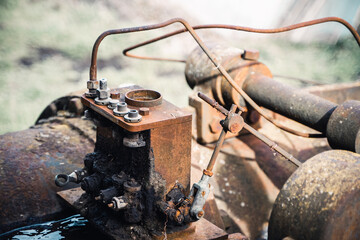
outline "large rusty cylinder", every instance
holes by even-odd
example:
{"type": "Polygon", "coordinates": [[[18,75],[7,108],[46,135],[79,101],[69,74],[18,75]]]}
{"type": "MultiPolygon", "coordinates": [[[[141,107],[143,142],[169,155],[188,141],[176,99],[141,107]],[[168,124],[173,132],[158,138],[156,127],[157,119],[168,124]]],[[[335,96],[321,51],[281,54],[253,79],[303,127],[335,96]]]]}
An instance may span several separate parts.
{"type": "MultiPolygon", "coordinates": [[[[93,151],[94,147],[95,135],[94,125],[92,121],[72,117],[64,118],[69,112],[62,110],[61,116],[52,116],[48,119],[42,118],[37,125],[35,125],[29,129],[0,135],[0,233],[23,225],[27,225],[41,221],[53,219],[57,215],[61,214],[67,209],[62,200],[56,196],[56,192],[60,189],[54,184],[54,176],[61,173],[70,173],[75,169],[80,169],[84,166],[82,159],[86,153],[93,151]]],[[[75,187],[75,183],[69,183],[64,189],[75,187]]],[[[65,99],[61,97],[61,102],[65,99]]]]}
{"type": "MultiPolygon", "coordinates": [[[[212,94],[216,101],[227,108],[230,108],[232,104],[236,104],[239,107],[246,107],[244,99],[240,95],[225,79],[203,51],[199,48],[194,49],[187,59],[185,71],[185,75],[188,85],[192,88],[198,86],[201,91],[207,94],[207,91],[202,90],[205,88],[211,88],[212,94]]],[[[225,47],[220,44],[211,43],[207,44],[212,52],[220,63],[228,72],[233,79],[241,86],[243,81],[254,72],[262,74],[265,76],[272,77],[270,70],[263,64],[255,60],[250,60],[243,58],[245,50],[229,47],[225,47]]]]}
{"type": "Polygon", "coordinates": [[[243,90],[259,105],[283,115],[303,124],[316,130],[325,133],[327,124],[332,113],[338,105],[334,103],[304,91],[288,86],[273,79],[259,74],[254,74],[253,76],[246,79],[242,86],[243,90]]]}
{"type": "Polygon", "coordinates": [[[360,153],[360,101],[351,100],[338,105],[332,102],[307,92],[307,91],[290,87],[273,79],[262,75],[255,74],[245,80],[242,86],[243,90],[259,105],[278,113],[314,129],[320,132],[325,133],[331,147],[337,149],[342,149],[360,153]]]}
{"type": "Polygon", "coordinates": [[[360,233],[360,155],[352,152],[341,150],[331,150],[316,155],[308,160],[298,169],[293,174],[287,181],[281,190],[274,204],[269,223],[269,240],[276,239],[283,239],[287,237],[291,239],[315,239],[320,240],[324,239],[328,240],[333,239],[359,239],[360,233]]]}

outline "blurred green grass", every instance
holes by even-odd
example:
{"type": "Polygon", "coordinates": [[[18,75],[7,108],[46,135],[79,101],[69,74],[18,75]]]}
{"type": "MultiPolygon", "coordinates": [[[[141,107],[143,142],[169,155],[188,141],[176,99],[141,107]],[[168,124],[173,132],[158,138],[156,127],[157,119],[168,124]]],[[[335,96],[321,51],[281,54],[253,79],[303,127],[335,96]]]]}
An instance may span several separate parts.
{"type": "MultiPolygon", "coordinates": [[[[0,5],[0,102],[0,134],[25,129],[32,125],[45,107],[52,101],[71,92],[86,88],[92,46],[99,33],[109,29],[149,24],[164,21],[176,13],[155,14],[157,6],[143,4],[144,12],[148,6],[153,14],[149,17],[134,13],[130,14],[136,3],[119,2],[110,0],[100,2],[90,1],[1,0],[0,5]]],[[[342,39],[335,45],[314,42],[310,44],[293,43],[282,38],[267,38],[258,35],[247,41],[227,40],[227,44],[242,48],[254,48],[260,50],[262,62],[268,65],[273,73],[316,80],[325,83],[354,81],[360,77],[360,51],[354,40],[349,37],[342,39]]],[[[135,83],[161,92],[166,99],[180,106],[187,106],[187,96],[191,91],[187,86],[183,76],[184,66],[180,64],[137,60],[121,57],[122,48],[160,34],[156,33],[137,34],[105,38],[99,52],[99,77],[107,77],[112,87],[122,83],[135,83]]],[[[176,56],[183,58],[191,51],[195,44],[189,36],[182,36],[175,41],[169,40],[141,50],[141,53],[155,56],[176,56]]],[[[200,35],[206,40],[207,35],[200,31],[200,35]]],[[[219,32],[216,37],[222,36],[219,32]]]]}

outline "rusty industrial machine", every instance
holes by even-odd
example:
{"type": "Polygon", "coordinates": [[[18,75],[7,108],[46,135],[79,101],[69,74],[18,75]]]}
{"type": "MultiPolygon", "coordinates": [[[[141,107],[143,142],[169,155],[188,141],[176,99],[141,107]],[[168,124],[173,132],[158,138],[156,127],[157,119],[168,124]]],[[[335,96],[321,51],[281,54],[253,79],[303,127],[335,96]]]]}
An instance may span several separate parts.
{"type": "MultiPolygon", "coordinates": [[[[247,227],[253,239],[263,227],[261,222],[240,223],[240,229],[227,233],[211,194],[213,178],[225,179],[231,178],[224,169],[215,164],[222,154],[228,154],[241,161],[251,153],[258,164],[246,170],[237,169],[234,175],[249,174],[250,169],[256,172],[247,185],[254,186],[255,181],[263,183],[262,191],[277,195],[276,201],[272,204],[261,208],[266,219],[269,239],[358,239],[360,235],[360,83],[335,88],[311,89],[295,89],[274,80],[270,68],[258,61],[260,52],[229,47],[214,43],[204,44],[193,29],[206,28],[224,28],[239,30],[256,31],[253,29],[222,25],[203,25],[191,27],[184,19],[173,19],[160,24],[132,28],[109,30],[100,35],[94,44],[87,90],[68,105],[76,109],[70,112],[78,116],[84,112],[86,121],[96,124],[96,135],[94,149],[82,157],[82,167],[55,175],[55,184],[59,187],[81,185],[75,188],[61,191],[57,194],[84,216],[101,231],[113,239],[247,239],[240,231],[247,227]],[[186,28],[133,46],[124,50],[126,56],[149,59],[177,61],[179,60],[135,56],[127,53],[136,48],[188,30],[199,46],[186,59],[185,76],[188,84],[194,91],[189,100],[190,109],[181,109],[166,101],[159,92],[135,85],[119,88],[109,89],[107,79],[97,79],[97,52],[102,40],[109,35],[156,29],[179,22],[186,28]],[[204,153],[192,151],[192,145],[207,146],[206,167],[201,170],[197,157],[204,153]],[[286,132],[284,136],[274,137],[274,130],[266,129],[281,129],[286,132]]],[[[329,21],[340,22],[350,30],[360,46],[360,37],[349,23],[337,18],[325,18],[277,30],[255,30],[259,32],[279,32],[329,21]]],[[[224,187],[218,194],[223,194],[224,202],[231,202],[233,191],[226,191],[224,187]]],[[[235,201],[235,207],[227,209],[234,212],[246,205],[243,201],[235,201]]],[[[232,179],[231,186],[238,185],[237,176],[232,179]]],[[[252,195],[250,187],[245,194],[252,195]]],[[[248,198],[255,202],[260,200],[248,198]]],[[[51,110],[51,106],[43,114],[51,110]]]]}

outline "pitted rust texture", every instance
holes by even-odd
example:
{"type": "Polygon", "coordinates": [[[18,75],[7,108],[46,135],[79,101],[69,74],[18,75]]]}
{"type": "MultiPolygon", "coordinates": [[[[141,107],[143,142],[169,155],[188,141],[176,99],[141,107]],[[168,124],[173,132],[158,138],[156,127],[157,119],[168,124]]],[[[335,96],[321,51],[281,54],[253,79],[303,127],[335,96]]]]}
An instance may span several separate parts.
{"type": "Polygon", "coordinates": [[[40,124],[26,130],[12,133],[8,133],[0,136],[0,191],[2,195],[0,202],[1,209],[0,214],[0,221],[1,231],[5,231],[7,228],[2,226],[7,225],[11,228],[36,221],[52,214],[58,213],[64,209],[60,199],[56,198],[56,191],[58,190],[53,181],[56,174],[69,171],[80,168],[82,164],[82,159],[84,154],[93,150],[95,134],[93,122],[75,118],[53,117],[40,124]]]}
{"type": "MultiPolygon", "coordinates": [[[[198,85],[201,91],[208,95],[208,92],[203,90],[202,88],[211,88],[212,94],[210,97],[214,97],[214,99],[226,108],[230,108],[232,104],[236,104],[239,107],[246,107],[244,99],[236,91],[226,80],[223,76],[198,46],[190,55],[186,63],[185,74],[186,79],[190,87],[193,88],[198,85]]],[[[230,75],[239,86],[241,86],[244,80],[250,76],[255,72],[258,74],[262,74],[265,76],[272,77],[270,70],[263,64],[254,60],[246,60],[241,57],[244,51],[236,48],[226,47],[219,44],[210,44],[210,50],[214,53],[219,64],[226,69],[230,75]]]]}
{"type": "Polygon", "coordinates": [[[332,150],[317,155],[306,161],[288,180],[280,192],[274,205],[270,220],[269,231],[269,239],[282,239],[287,236],[297,239],[340,239],[357,239],[360,235],[359,221],[360,221],[359,206],[360,184],[360,155],[348,151],[332,150]]]}

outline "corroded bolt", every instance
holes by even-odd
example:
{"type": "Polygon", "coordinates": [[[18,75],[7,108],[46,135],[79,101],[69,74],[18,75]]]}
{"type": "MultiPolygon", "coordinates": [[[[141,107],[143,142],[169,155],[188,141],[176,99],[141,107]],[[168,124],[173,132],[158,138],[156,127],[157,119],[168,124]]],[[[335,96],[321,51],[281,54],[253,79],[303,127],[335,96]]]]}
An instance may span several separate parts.
{"type": "Polygon", "coordinates": [[[127,104],[124,102],[119,102],[120,103],[117,103],[116,107],[113,111],[113,114],[116,116],[125,116],[127,113],[128,115],[129,109],[127,108],[127,104]]]}
{"type": "Polygon", "coordinates": [[[204,214],[204,212],[203,211],[199,211],[201,212],[197,212],[199,213],[197,214],[200,219],[204,214]]]}
{"type": "Polygon", "coordinates": [[[107,80],[105,79],[101,79],[99,82],[99,86],[100,90],[106,90],[107,88],[107,80]]]}
{"type": "Polygon", "coordinates": [[[119,100],[121,95],[119,91],[111,91],[110,93],[110,97],[113,99],[115,99],[119,100]]]}
{"type": "Polygon", "coordinates": [[[114,203],[109,203],[108,206],[109,208],[113,208],[114,207],[114,203]]]}
{"type": "Polygon", "coordinates": [[[101,200],[101,196],[97,196],[94,198],[96,201],[101,200]]]}
{"type": "Polygon", "coordinates": [[[118,103],[119,103],[119,100],[115,99],[111,99],[113,100],[110,100],[108,107],[110,109],[115,109],[116,108],[118,103]]]}
{"type": "Polygon", "coordinates": [[[101,105],[108,105],[111,99],[110,96],[110,90],[107,86],[107,80],[105,79],[101,79],[99,82],[99,88],[96,90],[97,98],[94,100],[96,104],[101,105]]]}
{"type": "Polygon", "coordinates": [[[149,115],[149,108],[143,107],[139,109],[139,113],[143,116],[145,116],[149,115]]]}
{"type": "Polygon", "coordinates": [[[124,120],[127,122],[134,123],[140,122],[142,119],[142,117],[137,110],[133,109],[129,111],[129,113],[124,116],[124,120]]]}

